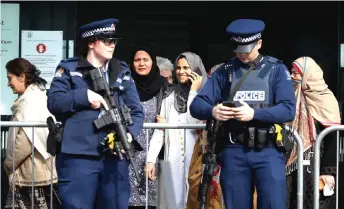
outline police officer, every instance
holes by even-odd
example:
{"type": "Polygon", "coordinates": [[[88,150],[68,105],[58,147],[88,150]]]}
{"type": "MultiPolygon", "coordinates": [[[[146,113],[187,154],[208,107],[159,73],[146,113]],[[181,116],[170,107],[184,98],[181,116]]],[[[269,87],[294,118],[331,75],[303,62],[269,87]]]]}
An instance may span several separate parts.
{"type": "Polygon", "coordinates": [[[59,188],[62,205],[66,209],[93,209],[96,201],[98,208],[105,209],[119,209],[128,208],[128,204],[130,192],[128,165],[128,160],[119,160],[116,155],[103,155],[98,148],[100,143],[106,135],[106,131],[98,131],[93,123],[100,115],[102,109],[107,106],[102,96],[92,90],[92,82],[83,72],[96,68],[101,68],[105,73],[106,78],[110,86],[117,86],[121,90],[113,95],[115,100],[119,106],[125,105],[131,109],[133,124],[127,127],[128,133],[128,138],[134,138],[138,136],[143,126],[144,115],[135,85],[127,65],[122,61],[112,58],[118,38],[116,36],[116,30],[119,20],[115,19],[107,19],[86,24],[80,28],[80,56],[61,61],[58,66],[48,94],[48,110],[64,123],[64,130],[61,151],[57,157],[56,165],[59,181],[59,188]]]}
{"type": "Polygon", "coordinates": [[[295,114],[295,98],[291,78],[286,66],[276,58],[260,55],[259,50],[262,45],[262,33],[265,27],[264,21],[250,19],[239,19],[232,22],[226,29],[231,36],[236,56],[220,67],[214,72],[195,98],[190,107],[190,112],[192,116],[201,120],[208,120],[214,118],[218,121],[222,121],[223,133],[219,140],[221,147],[218,156],[218,161],[221,166],[221,173],[220,180],[225,204],[227,209],[252,209],[253,182],[257,189],[258,195],[258,209],[282,209],[286,206],[285,156],[276,148],[274,135],[269,130],[275,124],[280,124],[294,120],[295,114]],[[246,73],[249,73],[236,92],[232,94],[234,106],[227,103],[231,91],[246,73]]]}

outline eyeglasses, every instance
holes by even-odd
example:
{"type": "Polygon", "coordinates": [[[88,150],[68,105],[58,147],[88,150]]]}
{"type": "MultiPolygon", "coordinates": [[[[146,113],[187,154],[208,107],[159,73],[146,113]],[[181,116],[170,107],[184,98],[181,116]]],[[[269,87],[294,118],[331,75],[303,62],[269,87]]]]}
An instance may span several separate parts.
{"type": "Polygon", "coordinates": [[[115,46],[117,44],[118,40],[119,39],[113,38],[98,38],[98,40],[100,40],[107,46],[109,46],[113,43],[115,46]]]}

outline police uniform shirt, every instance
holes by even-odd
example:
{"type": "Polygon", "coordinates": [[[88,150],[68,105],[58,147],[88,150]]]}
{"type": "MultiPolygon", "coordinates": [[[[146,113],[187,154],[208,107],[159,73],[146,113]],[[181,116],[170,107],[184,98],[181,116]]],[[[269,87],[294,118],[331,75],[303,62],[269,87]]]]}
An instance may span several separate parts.
{"type": "MultiPolygon", "coordinates": [[[[93,67],[87,60],[76,58],[70,58],[60,63],[48,93],[48,108],[50,112],[56,116],[57,120],[66,122],[64,134],[62,142],[62,152],[73,154],[99,155],[97,149],[99,142],[103,137],[94,127],[92,121],[99,117],[100,110],[93,110],[90,106],[87,95],[87,89],[91,88],[91,81],[84,79],[81,71],[86,68],[93,67]],[[80,132],[74,130],[84,130],[80,132]],[[80,121],[78,122],[71,122],[73,121],[80,121]]],[[[118,78],[114,83],[110,82],[112,87],[119,87],[120,91],[116,97],[116,102],[118,99],[118,106],[122,106],[125,104],[131,109],[131,113],[133,124],[126,127],[134,138],[138,136],[142,129],[144,117],[142,105],[141,106],[135,84],[130,75],[130,72],[127,66],[123,61],[119,61],[118,74],[118,78]]],[[[111,80],[113,74],[108,70],[108,80],[111,80]]],[[[112,61],[110,61],[110,66],[112,61]]]]}
{"type": "MultiPolygon", "coordinates": [[[[295,99],[294,90],[289,72],[287,68],[284,64],[279,64],[275,74],[274,79],[269,79],[269,86],[271,86],[272,93],[275,106],[269,108],[255,109],[253,119],[254,121],[271,123],[283,123],[291,121],[294,119],[295,111],[295,99]]],[[[229,95],[230,88],[226,88],[228,92],[223,92],[226,85],[230,85],[228,70],[225,70],[226,63],[224,64],[212,74],[191,104],[190,108],[190,112],[192,116],[201,120],[207,120],[212,119],[212,108],[218,103],[227,100],[228,98],[223,98],[223,95],[229,95]]],[[[260,64],[264,64],[268,60],[263,59],[260,64]]],[[[239,58],[235,58],[235,62],[240,62],[239,58]]]]}

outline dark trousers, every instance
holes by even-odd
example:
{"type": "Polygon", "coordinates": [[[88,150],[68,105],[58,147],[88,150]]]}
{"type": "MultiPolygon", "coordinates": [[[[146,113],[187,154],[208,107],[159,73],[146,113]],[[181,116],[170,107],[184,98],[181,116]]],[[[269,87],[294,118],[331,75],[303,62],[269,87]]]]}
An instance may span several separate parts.
{"type": "Polygon", "coordinates": [[[118,160],[117,156],[97,157],[83,156],[60,153],[57,158],[56,165],[59,181],[59,190],[61,202],[64,209],[93,209],[95,204],[100,209],[124,209],[128,207],[130,192],[129,172],[128,169],[129,164],[127,160],[118,160]]]}
{"type": "Polygon", "coordinates": [[[283,154],[278,151],[273,147],[264,148],[260,151],[256,151],[250,148],[240,147],[227,147],[218,156],[218,160],[221,166],[220,182],[223,194],[225,205],[227,209],[252,209],[253,181],[257,189],[258,197],[258,209],[286,209],[286,187],[285,164],[285,158],[283,154]]]}

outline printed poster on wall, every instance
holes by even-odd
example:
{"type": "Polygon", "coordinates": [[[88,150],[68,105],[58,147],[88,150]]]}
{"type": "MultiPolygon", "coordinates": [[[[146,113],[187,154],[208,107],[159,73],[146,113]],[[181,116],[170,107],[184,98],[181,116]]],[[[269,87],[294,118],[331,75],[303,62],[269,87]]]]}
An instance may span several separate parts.
{"type": "Polygon", "coordinates": [[[21,47],[21,57],[27,59],[38,68],[41,72],[41,77],[47,81],[47,88],[50,88],[50,85],[55,73],[56,68],[60,62],[63,58],[63,31],[32,31],[22,30],[21,47]]]}
{"type": "Polygon", "coordinates": [[[7,3],[1,3],[1,17],[0,21],[1,29],[1,44],[0,59],[1,66],[0,73],[1,83],[0,81],[1,95],[1,102],[0,115],[12,115],[11,109],[10,109],[14,101],[18,96],[12,92],[12,89],[7,86],[7,74],[5,70],[6,63],[11,60],[19,57],[19,25],[20,9],[19,4],[7,3]]]}

